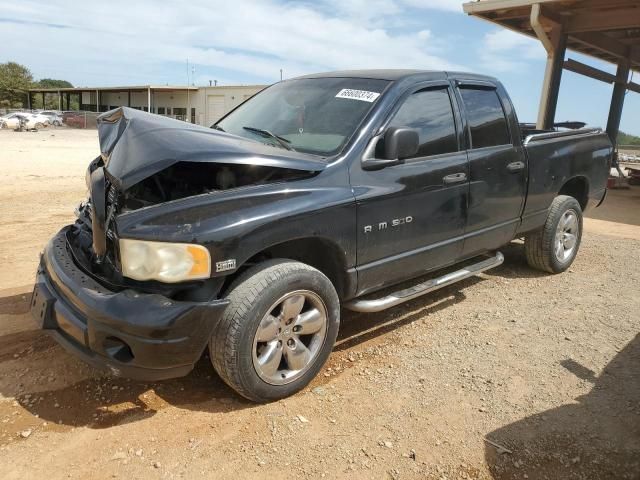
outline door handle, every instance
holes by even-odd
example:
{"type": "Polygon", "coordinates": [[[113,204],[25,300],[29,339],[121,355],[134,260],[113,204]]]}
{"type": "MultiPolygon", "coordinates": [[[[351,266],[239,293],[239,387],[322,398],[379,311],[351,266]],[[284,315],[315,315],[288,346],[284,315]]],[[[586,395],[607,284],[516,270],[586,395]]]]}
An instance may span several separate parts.
{"type": "Polygon", "coordinates": [[[525,166],[524,162],[520,161],[515,161],[517,162],[512,162],[507,165],[507,168],[510,173],[515,173],[524,170],[525,166]]]}
{"type": "Polygon", "coordinates": [[[468,179],[466,173],[454,173],[456,174],[451,174],[444,177],[443,178],[443,182],[445,185],[449,185],[464,182],[468,179]]]}

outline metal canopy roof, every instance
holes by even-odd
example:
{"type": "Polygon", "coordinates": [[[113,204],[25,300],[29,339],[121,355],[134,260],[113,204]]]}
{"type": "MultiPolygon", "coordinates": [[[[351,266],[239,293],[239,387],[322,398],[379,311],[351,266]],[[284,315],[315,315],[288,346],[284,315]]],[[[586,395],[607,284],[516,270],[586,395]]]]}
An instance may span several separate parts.
{"type": "MultiPolygon", "coordinates": [[[[474,2],[466,3],[463,7],[465,12],[523,34],[538,38],[530,21],[532,7],[536,4],[540,5],[542,16],[562,26],[563,33],[567,34],[567,48],[618,65],[622,59],[628,59],[632,70],[640,71],[640,1],[636,0],[479,0],[474,2]]],[[[543,25],[546,30],[551,30],[551,26],[543,25]]]]}
{"type": "Polygon", "coordinates": [[[93,92],[97,91],[106,92],[129,91],[142,91],[146,92],[148,90],[177,91],[184,91],[189,90],[193,91],[198,90],[199,87],[195,86],[169,86],[163,85],[159,86],[153,85],[145,85],[143,86],[124,86],[102,87],[72,87],[50,88],[33,88],[29,89],[29,92],[36,93],[49,93],[68,92],[72,93],[85,92],[93,92]]]}

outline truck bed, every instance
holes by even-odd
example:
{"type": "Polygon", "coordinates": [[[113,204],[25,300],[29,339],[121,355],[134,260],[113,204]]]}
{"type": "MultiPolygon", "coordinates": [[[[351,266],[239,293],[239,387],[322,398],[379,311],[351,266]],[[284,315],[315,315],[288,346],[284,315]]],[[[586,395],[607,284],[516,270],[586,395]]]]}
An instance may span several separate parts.
{"type": "Polygon", "coordinates": [[[523,144],[525,147],[532,143],[556,138],[576,136],[581,136],[602,133],[602,130],[598,128],[579,128],[581,129],[565,130],[522,130],[523,144]]]}
{"type": "Polygon", "coordinates": [[[523,141],[528,163],[529,177],[527,200],[523,211],[520,232],[526,232],[543,226],[549,206],[567,180],[574,178],[584,182],[585,192],[580,202],[584,210],[589,204],[600,202],[605,192],[612,151],[612,145],[607,135],[599,129],[584,128],[574,130],[545,132],[526,135],[523,141]]]}

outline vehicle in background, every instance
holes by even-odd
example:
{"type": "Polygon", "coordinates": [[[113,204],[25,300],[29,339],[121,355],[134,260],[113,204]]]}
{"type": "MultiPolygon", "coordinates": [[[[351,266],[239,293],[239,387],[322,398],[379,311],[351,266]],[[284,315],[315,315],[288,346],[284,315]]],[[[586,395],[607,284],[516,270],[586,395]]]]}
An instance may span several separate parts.
{"type": "Polygon", "coordinates": [[[0,128],[15,129],[19,127],[19,118],[17,112],[12,112],[14,113],[9,113],[0,117],[0,128]]]}
{"type": "Polygon", "coordinates": [[[8,113],[10,114],[1,115],[0,118],[0,129],[2,129],[9,128],[8,124],[9,116],[12,114],[8,113]]]}
{"type": "Polygon", "coordinates": [[[41,117],[39,116],[27,113],[18,113],[17,116],[19,120],[19,124],[15,131],[35,131],[49,125],[43,122],[41,117]]]}
{"type": "Polygon", "coordinates": [[[45,127],[45,125],[41,120],[41,118],[30,113],[15,112],[6,115],[0,118],[0,128],[5,128],[12,129],[16,131],[27,130],[31,130],[36,131],[41,128],[45,127]]]}
{"type": "Polygon", "coordinates": [[[61,114],[61,112],[49,110],[45,111],[43,111],[39,112],[39,114],[45,117],[49,120],[50,124],[56,126],[62,126],[63,122],[63,118],[61,114]]]}
{"type": "Polygon", "coordinates": [[[31,113],[33,112],[24,112],[32,116],[37,123],[42,125],[44,127],[48,127],[51,123],[51,119],[47,116],[39,112],[31,113]]]}
{"type": "Polygon", "coordinates": [[[516,238],[524,238],[524,252],[530,267],[553,274],[568,270],[576,256],[582,239],[582,212],[603,202],[613,150],[609,137],[599,129],[529,131],[520,127],[512,102],[502,84],[492,77],[461,73],[384,70],[368,70],[311,75],[277,83],[244,102],[209,129],[124,107],[102,114],[97,121],[101,154],[90,163],[86,176],[89,198],[77,210],[77,222],[63,228],[44,248],[30,307],[37,324],[75,355],[113,374],[154,381],[188,374],[205,351],[221,378],[241,395],[256,402],[284,398],[305,387],[323,367],[333,347],[340,323],[340,307],[360,312],[379,312],[502,264],[504,258],[499,249],[516,238]]]}

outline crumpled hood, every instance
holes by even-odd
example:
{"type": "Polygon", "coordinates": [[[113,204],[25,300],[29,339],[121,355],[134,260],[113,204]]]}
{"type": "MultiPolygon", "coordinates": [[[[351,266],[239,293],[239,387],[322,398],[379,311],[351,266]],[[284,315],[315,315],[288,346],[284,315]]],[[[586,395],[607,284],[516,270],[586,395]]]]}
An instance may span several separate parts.
{"type": "Polygon", "coordinates": [[[97,119],[100,148],[108,175],[117,183],[120,189],[125,190],[148,177],[180,161],[197,162],[206,162],[268,166],[306,171],[319,171],[324,169],[327,164],[308,154],[289,151],[212,129],[126,107],[121,107],[100,115],[97,119]]]}

